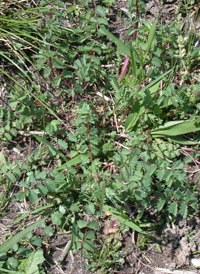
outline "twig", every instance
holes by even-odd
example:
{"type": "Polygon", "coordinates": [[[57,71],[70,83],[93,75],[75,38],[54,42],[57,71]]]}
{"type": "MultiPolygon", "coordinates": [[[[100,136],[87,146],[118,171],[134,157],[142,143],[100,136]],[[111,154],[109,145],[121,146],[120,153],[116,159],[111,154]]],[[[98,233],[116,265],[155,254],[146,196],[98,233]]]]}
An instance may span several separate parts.
{"type": "Polygon", "coordinates": [[[115,102],[113,101],[115,100],[108,98],[110,97],[108,97],[104,95],[100,92],[97,92],[96,94],[101,97],[103,98],[104,96],[105,101],[115,102]]]}
{"type": "Polygon", "coordinates": [[[123,145],[120,143],[116,141],[115,142],[116,144],[128,150],[132,150],[132,149],[128,147],[123,145]]]}
{"type": "Polygon", "coordinates": [[[63,261],[70,249],[71,245],[71,240],[69,240],[64,248],[60,257],[59,258],[61,263],[63,261]]]}
{"type": "Polygon", "coordinates": [[[200,164],[200,162],[194,159],[188,152],[183,149],[179,149],[180,152],[186,156],[189,156],[192,160],[196,166],[197,168],[198,169],[194,172],[196,172],[200,171],[200,170],[197,164],[200,164]]]}

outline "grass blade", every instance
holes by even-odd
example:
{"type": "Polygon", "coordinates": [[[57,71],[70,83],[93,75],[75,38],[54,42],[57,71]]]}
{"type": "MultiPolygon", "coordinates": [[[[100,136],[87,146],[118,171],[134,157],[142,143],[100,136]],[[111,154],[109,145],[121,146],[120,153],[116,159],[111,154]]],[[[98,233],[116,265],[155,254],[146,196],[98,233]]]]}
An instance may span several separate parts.
{"type": "Polygon", "coordinates": [[[20,232],[18,233],[10,239],[4,243],[0,246],[0,253],[3,252],[9,251],[7,250],[10,249],[13,245],[17,243],[24,237],[29,233],[35,228],[43,224],[46,219],[47,218],[44,218],[40,220],[29,226],[20,232]]]}
{"type": "Polygon", "coordinates": [[[194,132],[199,131],[200,131],[200,125],[195,121],[172,121],[167,123],[163,126],[161,126],[157,129],[152,131],[151,133],[153,136],[154,137],[176,136],[194,132]]]}
{"type": "Polygon", "coordinates": [[[104,209],[107,211],[117,219],[123,224],[129,227],[142,234],[147,234],[146,232],[141,229],[141,228],[131,221],[129,219],[127,215],[122,215],[119,211],[115,210],[111,207],[107,205],[104,205],[104,209]]]}
{"type": "MultiPolygon", "coordinates": [[[[153,86],[162,79],[173,70],[171,69],[169,70],[158,77],[156,79],[152,81],[146,86],[141,90],[138,92],[142,93],[149,89],[149,88],[153,86]]],[[[152,92],[150,93],[152,94],[156,91],[152,92]]]]}
{"type": "Polygon", "coordinates": [[[116,37],[110,32],[105,28],[106,27],[102,25],[101,27],[100,25],[100,29],[101,33],[102,33],[107,36],[108,36],[109,39],[114,43],[115,43],[118,48],[119,49],[126,55],[130,57],[131,57],[130,52],[130,48],[127,46],[120,40],[116,37]]]}
{"type": "Polygon", "coordinates": [[[158,19],[156,19],[153,24],[150,30],[150,32],[148,38],[146,49],[146,54],[148,53],[151,47],[155,34],[158,21],[158,19]]]}
{"type": "Polygon", "coordinates": [[[37,214],[38,213],[43,214],[45,210],[53,207],[53,205],[51,204],[43,206],[42,206],[28,213],[26,213],[19,217],[13,221],[12,220],[11,225],[7,225],[8,228],[19,222],[24,219],[30,216],[31,215],[37,214]]]}
{"type": "Polygon", "coordinates": [[[136,54],[130,42],[130,52],[132,65],[133,75],[136,76],[137,76],[138,66],[137,68],[136,59],[136,54]]]}
{"type": "Polygon", "coordinates": [[[40,142],[47,146],[49,150],[52,154],[52,155],[56,155],[57,154],[66,161],[68,161],[68,160],[64,155],[64,154],[57,149],[46,139],[40,136],[36,135],[33,136],[40,142]]]}

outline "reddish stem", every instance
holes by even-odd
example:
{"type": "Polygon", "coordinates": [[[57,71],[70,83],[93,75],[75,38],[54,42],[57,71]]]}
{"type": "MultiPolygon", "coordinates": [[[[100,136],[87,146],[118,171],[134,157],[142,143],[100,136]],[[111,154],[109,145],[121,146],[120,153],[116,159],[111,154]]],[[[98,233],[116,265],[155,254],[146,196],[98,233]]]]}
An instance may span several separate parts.
{"type": "Polygon", "coordinates": [[[124,63],[122,67],[121,72],[119,76],[118,81],[120,82],[125,75],[126,74],[129,63],[129,58],[126,54],[125,58],[124,63]]]}
{"type": "Polygon", "coordinates": [[[93,1],[95,9],[95,13],[96,11],[96,1],[94,0],[93,1]]]}
{"type": "Polygon", "coordinates": [[[122,118],[117,124],[118,126],[122,124],[122,122],[124,119],[128,114],[130,110],[130,107],[128,107],[122,118]]]}
{"type": "MultiPolygon", "coordinates": [[[[140,18],[139,17],[139,9],[138,0],[136,0],[136,17],[140,18]]],[[[137,36],[137,29],[133,34],[133,41],[135,41],[137,36]]],[[[136,22],[135,24],[136,30],[138,27],[138,22],[136,22]]]]}
{"type": "MultiPolygon", "coordinates": [[[[118,79],[119,83],[125,75],[127,71],[129,63],[129,58],[126,54],[125,58],[124,63],[122,67],[121,72],[119,76],[121,76],[118,79]]],[[[138,22],[135,23],[136,30],[133,34],[133,41],[135,41],[137,36],[138,22]]],[[[136,0],[136,17],[139,18],[139,9],[138,0],[136,0]]]]}
{"type": "Polygon", "coordinates": [[[67,86],[68,88],[72,89],[72,88],[69,83],[65,80],[63,76],[58,73],[52,65],[51,63],[50,66],[53,73],[55,72],[57,76],[59,76],[62,80],[67,86]]]}

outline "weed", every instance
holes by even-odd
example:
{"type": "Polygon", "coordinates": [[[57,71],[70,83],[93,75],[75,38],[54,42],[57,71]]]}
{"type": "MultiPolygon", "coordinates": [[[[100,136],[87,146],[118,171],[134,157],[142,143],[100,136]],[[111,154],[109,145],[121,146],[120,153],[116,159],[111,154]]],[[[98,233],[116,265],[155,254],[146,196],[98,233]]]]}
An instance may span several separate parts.
{"type": "Polygon", "coordinates": [[[174,222],[178,216],[185,218],[198,211],[198,193],[196,186],[187,182],[185,163],[193,162],[197,165],[199,126],[199,101],[198,96],[199,84],[196,69],[199,58],[198,37],[194,27],[188,36],[180,31],[181,11],[176,21],[170,26],[163,26],[157,18],[152,25],[139,16],[145,7],[143,1],[129,1],[129,41],[123,41],[113,35],[109,29],[109,10],[117,1],[103,1],[100,5],[94,1],[73,1],[66,3],[59,1],[9,2],[1,3],[3,16],[0,20],[1,46],[0,56],[2,65],[0,71],[2,75],[1,88],[3,93],[0,114],[0,137],[2,142],[0,157],[1,214],[7,214],[7,205],[12,202],[19,202],[25,212],[16,218],[3,235],[3,243],[0,248],[0,273],[45,273],[48,261],[44,257],[43,251],[52,237],[59,231],[70,232],[71,237],[69,249],[76,253],[79,249],[88,260],[88,269],[105,272],[112,268],[116,270],[125,262],[121,250],[120,234],[126,229],[135,231],[140,234],[137,248],[145,249],[158,225],[174,222]],[[107,235],[102,241],[100,224],[105,222],[105,211],[113,216],[120,224],[120,229],[113,238],[107,235]],[[26,223],[26,228],[11,236],[12,226],[19,226],[26,223]],[[193,146],[194,155],[188,154],[184,147],[193,146]],[[45,222],[39,234],[35,233],[35,229],[45,222]],[[131,17],[132,12],[136,12],[136,18],[131,17]],[[154,218],[148,213],[154,210],[154,218]],[[35,221],[34,216],[41,217],[35,221]],[[121,70],[120,77],[116,73],[121,70]]]}

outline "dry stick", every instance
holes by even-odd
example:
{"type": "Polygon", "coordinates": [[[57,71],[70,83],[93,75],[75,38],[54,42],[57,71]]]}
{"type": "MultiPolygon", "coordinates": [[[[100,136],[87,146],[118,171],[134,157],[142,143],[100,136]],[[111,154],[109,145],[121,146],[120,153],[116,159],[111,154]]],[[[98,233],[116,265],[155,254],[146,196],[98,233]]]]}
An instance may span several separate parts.
{"type": "Polygon", "coordinates": [[[105,99],[103,91],[101,92],[103,101],[103,107],[104,113],[105,115],[107,108],[106,110],[106,106],[105,99]]]}
{"type": "Polygon", "coordinates": [[[197,164],[200,164],[198,160],[194,159],[188,152],[183,149],[179,149],[179,150],[183,155],[188,156],[191,158],[195,165],[196,165],[197,169],[195,172],[196,172],[200,171],[200,170],[197,164]]]}
{"type": "Polygon", "coordinates": [[[60,257],[59,256],[59,261],[62,263],[64,259],[68,253],[71,247],[71,240],[69,240],[62,251],[62,253],[60,257]]]}

